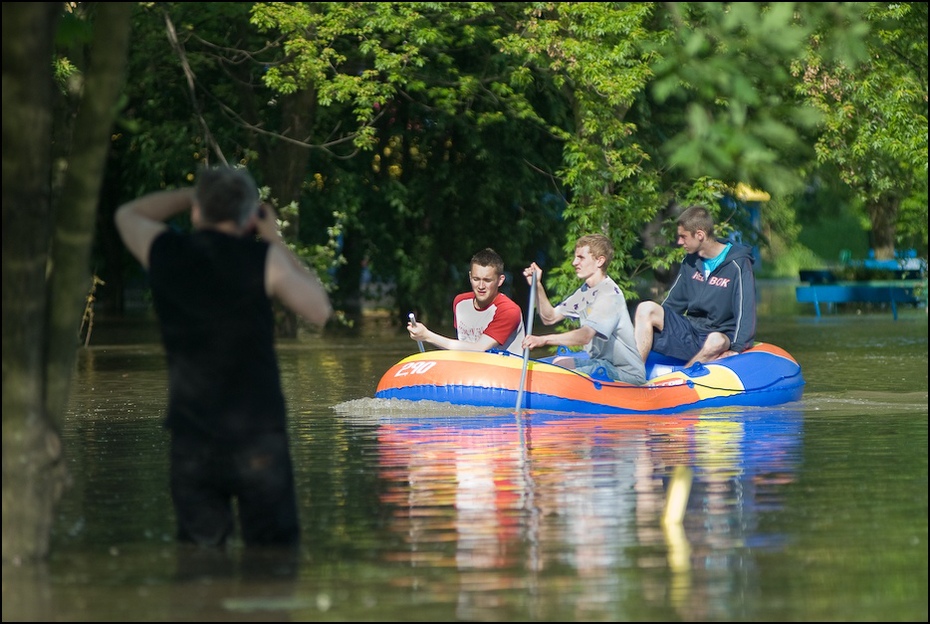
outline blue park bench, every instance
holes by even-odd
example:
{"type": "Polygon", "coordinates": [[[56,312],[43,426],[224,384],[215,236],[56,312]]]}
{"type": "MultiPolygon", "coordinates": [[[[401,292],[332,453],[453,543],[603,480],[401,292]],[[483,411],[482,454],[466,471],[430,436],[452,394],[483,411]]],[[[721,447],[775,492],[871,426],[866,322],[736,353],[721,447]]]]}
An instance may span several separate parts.
{"type": "Polygon", "coordinates": [[[831,281],[824,279],[818,279],[819,276],[808,275],[808,285],[796,286],[796,297],[798,302],[814,304],[817,318],[821,317],[820,303],[830,304],[855,302],[870,303],[890,303],[894,319],[897,320],[897,303],[916,304],[927,301],[927,279],[918,279],[863,281],[831,281]]]}

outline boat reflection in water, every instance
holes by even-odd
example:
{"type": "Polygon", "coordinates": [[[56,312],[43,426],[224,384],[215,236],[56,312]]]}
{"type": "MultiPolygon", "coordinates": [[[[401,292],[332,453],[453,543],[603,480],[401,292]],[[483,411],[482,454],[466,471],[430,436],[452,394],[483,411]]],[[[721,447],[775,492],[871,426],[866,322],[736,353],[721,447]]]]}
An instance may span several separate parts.
{"type": "MultiPolygon", "coordinates": [[[[774,408],[689,412],[676,415],[578,415],[532,412],[462,415],[460,406],[449,406],[447,415],[416,416],[419,402],[391,401],[390,415],[378,416],[379,468],[384,487],[383,502],[392,506],[391,530],[407,542],[408,550],[393,552],[412,567],[457,567],[461,577],[459,618],[481,619],[491,613],[497,592],[527,588],[527,572],[560,580],[563,599],[576,592],[574,618],[603,617],[598,603],[606,591],[639,593],[639,599],[687,610],[687,618],[734,617],[734,595],[749,590],[753,554],[759,549],[781,547],[778,534],[767,534],[758,526],[761,515],[781,508],[785,486],[794,480],[802,443],[802,417],[799,411],[774,408]],[[676,467],[686,467],[693,477],[683,521],[662,523],[667,491],[676,467]],[[623,569],[638,568],[642,586],[621,582],[623,569]],[[719,592],[721,574],[732,576],[725,584],[734,592],[719,592]],[[655,586],[641,573],[642,569],[655,569],[655,586]],[[707,574],[717,578],[712,585],[700,582],[707,574]],[[408,415],[399,415],[396,406],[405,404],[408,415]]],[[[558,597],[539,595],[539,609],[558,597]]]]}

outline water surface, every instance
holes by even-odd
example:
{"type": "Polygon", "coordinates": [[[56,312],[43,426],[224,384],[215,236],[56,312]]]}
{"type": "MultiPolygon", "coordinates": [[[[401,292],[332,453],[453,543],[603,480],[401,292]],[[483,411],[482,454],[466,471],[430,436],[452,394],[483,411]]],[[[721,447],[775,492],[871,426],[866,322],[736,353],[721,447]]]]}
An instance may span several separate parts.
{"type": "Polygon", "coordinates": [[[48,563],[3,568],[3,619],[42,621],[360,621],[802,621],[927,621],[927,499],[928,359],[926,310],[902,309],[896,322],[888,310],[843,311],[816,319],[811,308],[795,305],[791,286],[763,289],[757,338],[786,348],[800,361],[807,384],[803,400],[780,407],[698,411],[662,416],[609,416],[507,413],[435,404],[405,405],[371,398],[382,372],[417,346],[382,323],[372,322],[354,336],[308,337],[278,345],[301,504],[303,542],[295,560],[275,551],[250,551],[235,543],[224,553],[176,546],[167,480],[167,435],[161,427],[166,388],[163,354],[151,325],[111,325],[80,354],[63,438],[73,482],[60,506],[48,563]],[[663,524],[663,510],[677,471],[690,471],[693,479],[682,523],[663,524]]]}

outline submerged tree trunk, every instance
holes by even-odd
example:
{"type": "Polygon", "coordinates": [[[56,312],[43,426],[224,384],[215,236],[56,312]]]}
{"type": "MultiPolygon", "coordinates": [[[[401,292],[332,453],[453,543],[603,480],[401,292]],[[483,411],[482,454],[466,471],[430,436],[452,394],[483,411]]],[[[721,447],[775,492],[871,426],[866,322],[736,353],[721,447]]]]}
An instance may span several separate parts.
{"type": "Polygon", "coordinates": [[[18,561],[46,555],[54,507],[62,491],[65,478],[59,434],[45,409],[44,357],[46,300],[45,296],[47,249],[52,220],[50,181],[51,164],[52,88],[51,64],[54,36],[62,5],[54,3],[3,3],[3,95],[2,314],[2,367],[3,473],[2,534],[3,562],[18,561]]]}
{"type": "Polygon", "coordinates": [[[3,3],[3,168],[2,243],[3,475],[3,562],[19,562],[42,559],[48,555],[55,508],[68,481],[59,430],[67,402],[84,298],[90,287],[89,257],[102,172],[117,100],[123,83],[131,3],[105,3],[84,6],[93,11],[94,34],[85,69],[83,95],[75,124],[74,149],[57,165],[52,156],[54,84],[51,72],[57,26],[64,5],[60,3],[3,3]],[[62,193],[52,194],[52,179],[57,166],[63,181],[62,193]],[[63,198],[56,207],[54,196],[63,198]]]}
{"type": "Polygon", "coordinates": [[[48,387],[46,404],[50,414],[60,420],[66,407],[78,339],[78,330],[87,294],[93,283],[89,264],[96,223],[96,216],[110,142],[110,135],[125,81],[132,3],[97,3],[93,21],[93,37],[84,74],[84,87],[76,120],[67,168],[55,213],[55,227],[50,252],[52,267],[48,280],[49,312],[48,316],[49,346],[47,358],[48,387]]]}

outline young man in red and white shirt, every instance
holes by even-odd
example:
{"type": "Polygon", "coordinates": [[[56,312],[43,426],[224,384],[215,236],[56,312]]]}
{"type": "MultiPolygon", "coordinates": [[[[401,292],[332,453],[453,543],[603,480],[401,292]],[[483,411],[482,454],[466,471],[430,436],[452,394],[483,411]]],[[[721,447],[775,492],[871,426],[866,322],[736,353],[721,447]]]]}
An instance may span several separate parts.
{"type": "Polygon", "coordinates": [[[453,317],[458,339],[445,337],[430,330],[422,323],[411,321],[407,327],[411,339],[432,344],[442,349],[474,351],[485,351],[493,349],[505,350],[522,356],[522,344],[525,333],[521,307],[499,290],[505,281],[503,260],[492,248],[485,248],[472,256],[469,275],[472,290],[456,296],[453,302],[453,317]]]}

